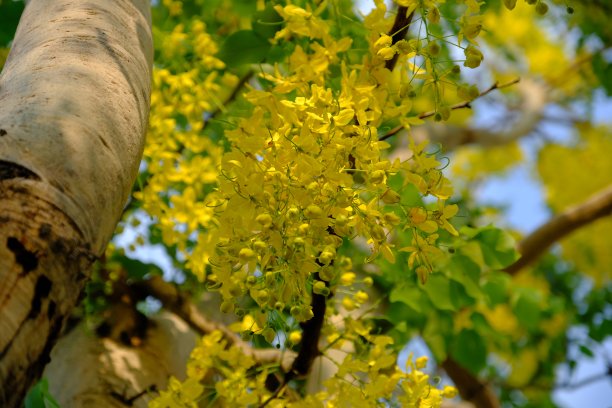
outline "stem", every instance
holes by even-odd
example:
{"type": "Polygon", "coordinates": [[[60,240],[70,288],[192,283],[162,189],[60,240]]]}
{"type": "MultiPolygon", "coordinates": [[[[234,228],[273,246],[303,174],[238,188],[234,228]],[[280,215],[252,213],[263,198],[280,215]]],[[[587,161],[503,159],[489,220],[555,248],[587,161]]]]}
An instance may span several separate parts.
{"type": "MultiPolygon", "coordinates": [[[[475,100],[479,98],[483,97],[495,90],[504,88],[509,87],[520,82],[520,78],[517,78],[509,82],[502,84],[496,82],[488,88],[480,93],[477,97],[470,101],[464,101],[450,106],[450,110],[454,110],[466,108],[471,108],[471,103],[475,100]]],[[[404,127],[400,125],[392,129],[378,140],[383,141],[393,136],[403,129],[404,127]]],[[[424,119],[435,115],[437,111],[429,111],[419,114],[418,117],[420,119],[424,119]]]]}
{"type": "Polygon", "coordinates": [[[250,70],[242,77],[241,77],[238,83],[234,88],[229,96],[224,100],[222,104],[218,105],[211,113],[211,115],[208,121],[213,118],[214,118],[226,110],[225,108],[230,102],[234,101],[243,87],[253,76],[254,72],[250,70]]]}

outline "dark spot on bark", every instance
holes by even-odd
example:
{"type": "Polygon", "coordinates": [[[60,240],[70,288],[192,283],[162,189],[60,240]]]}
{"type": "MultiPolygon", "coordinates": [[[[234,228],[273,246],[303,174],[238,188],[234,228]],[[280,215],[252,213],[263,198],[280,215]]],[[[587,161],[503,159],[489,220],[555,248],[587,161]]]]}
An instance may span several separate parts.
{"type": "Polygon", "coordinates": [[[38,260],[35,253],[28,250],[25,247],[19,240],[14,237],[9,237],[7,240],[7,247],[10,251],[14,253],[15,261],[22,266],[24,275],[34,270],[38,265],[38,260]]]}
{"type": "Polygon", "coordinates": [[[0,129],[0,136],[4,136],[7,135],[7,131],[3,129],[0,129]]]}
{"type": "Polygon", "coordinates": [[[49,335],[45,344],[44,348],[37,361],[32,367],[35,372],[36,377],[32,378],[38,378],[42,372],[44,368],[50,360],[50,353],[58,338],[62,328],[62,319],[58,318],[52,322],[49,331],[49,335]]]}
{"type": "Polygon", "coordinates": [[[0,180],[6,180],[16,178],[23,178],[27,179],[40,180],[40,178],[37,174],[26,168],[18,164],[2,160],[0,160],[0,180]]]}
{"type": "Polygon", "coordinates": [[[99,138],[103,145],[108,149],[110,149],[110,148],[104,137],[101,137],[99,138]]]}
{"type": "Polygon", "coordinates": [[[39,237],[43,239],[45,239],[49,237],[52,229],[50,224],[46,223],[42,223],[39,229],[39,237]]]}
{"type": "Polygon", "coordinates": [[[131,339],[130,334],[126,331],[125,330],[120,332],[119,338],[120,340],[123,344],[128,346],[131,345],[131,339]]]}
{"type": "Polygon", "coordinates": [[[47,317],[50,321],[52,319],[55,313],[56,309],[56,304],[54,301],[50,301],[48,306],[47,313],[47,317]]]}
{"type": "Polygon", "coordinates": [[[107,337],[109,336],[111,331],[111,327],[109,323],[105,321],[97,327],[96,332],[96,334],[100,337],[107,337]]]}
{"type": "Polygon", "coordinates": [[[24,194],[28,194],[28,189],[22,186],[13,186],[12,189],[15,193],[24,194]]]}
{"type": "Polygon", "coordinates": [[[41,310],[42,302],[45,298],[47,298],[51,290],[52,283],[46,276],[42,275],[38,277],[35,285],[34,294],[32,301],[31,308],[29,313],[28,318],[35,319],[39,314],[41,310]]]}
{"type": "Polygon", "coordinates": [[[61,253],[63,253],[65,249],[65,246],[61,239],[60,241],[59,239],[54,241],[50,244],[50,248],[52,252],[56,254],[61,253]]]}

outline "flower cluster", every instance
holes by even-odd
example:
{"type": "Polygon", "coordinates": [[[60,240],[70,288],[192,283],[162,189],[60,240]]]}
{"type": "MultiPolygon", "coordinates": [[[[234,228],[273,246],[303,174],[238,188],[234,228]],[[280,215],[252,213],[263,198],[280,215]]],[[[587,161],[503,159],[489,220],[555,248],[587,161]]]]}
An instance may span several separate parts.
{"type": "Polygon", "coordinates": [[[229,346],[220,331],[215,331],[202,338],[192,353],[187,368],[187,379],[183,382],[171,377],[168,388],[150,403],[150,408],[198,407],[198,403],[214,401],[222,406],[245,407],[267,404],[271,407],[338,407],[342,406],[363,407],[376,406],[383,402],[409,407],[439,407],[443,399],[456,397],[457,392],[454,387],[446,386],[442,389],[432,386],[430,376],[421,371],[426,367],[427,357],[413,359],[411,354],[408,358],[404,370],[397,366],[397,356],[390,348],[393,342],[390,337],[373,335],[366,331],[361,331],[372,343],[372,347],[366,353],[348,354],[339,365],[336,373],[325,382],[325,390],[300,398],[285,388],[274,394],[266,388],[266,378],[278,371],[278,367],[257,368],[254,359],[244,354],[235,346],[229,346]]]}
{"type": "MultiPolygon", "coordinates": [[[[441,231],[458,234],[449,221],[457,212],[457,205],[446,204],[453,191],[435,154],[428,151],[425,145],[408,141],[401,156],[390,157],[386,131],[396,126],[407,130],[418,122],[417,89],[423,98],[432,100],[438,119],[448,119],[450,112],[444,90],[459,67],[439,65],[440,43],[429,27],[440,23],[439,1],[397,1],[409,13],[420,13],[426,32],[416,38],[397,40],[390,31],[394,17],[382,0],[376,0],[374,9],[364,20],[343,28],[338,11],[326,2],[308,1],[292,4],[282,2],[266,8],[265,2],[257,2],[257,8],[277,14],[280,26],[266,43],[285,57],[261,64],[241,81],[220,58],[214,33],[201,20],[186,21],[159,37],[158,53],[167,63],[155,70],[148,144],[145,151],[147,183],[136,195],[146,211],[157,219],[164,244],[177,248],[188,268],[208,289],[220,291],[222,312],[233,312],[251,325],[243,332],[256,333],[271,344],[283,331],[292,346],[302,341],[298,325],[314,317],[311,304],[314,295],[328,297],[331,313],[352,311],[369,302],[369,293],[356,286],[355,255],[346,251],[349,242],[365,242],[371,253],[366,262],[372,262],[380,255],[389,262],[395,262],[397,251],[409,252],[406,275],[414,272],[425,283],[435,258],[443,254],[437,243],[441,231]],[[394,231],[410,230],[411,242],[396,249],[394,231]],[[431,206],[405,201],[407,189],[428,200],[431,206]],[[388,61],[398,59],[392,70],[388,61]]],[[[359,357],[347,357],[325,391],[293,404],[308,404],[310,400],[334,406],[339,401],[365,401],[374,404],[381,399],[394,399],[398,389],[404,390],[398,400],[416,406],[435,406],[452,391],[434,391],[429,385],[427,376],[411,365],[409,374],[397,368],[390,337],[369,335],[371,343],[359,357]],[[345,376],[370,378],[362,383],[346,382],[345,376]]],[[[194,351],[187,382],[173,381],[157,402],[163,406],[180,403],[189,404],[207,394],[205,376],[215,375],[213,395],[233,405],[261,403],[269,393],[264,384],[268,372],[226,345],[215,332],[194,351]]],[[[458,42],[467,39],[465,66],[476,67],[482,58],[475,42],[480,30],[479,4],[466,0],[466,13],[461,22],[458,42]]],[[[181,1],[163,1],[170,15],[181,15],[181,1]]],[[[453,85],[459,94],[476,94],[470,87],[453,85]]],[[[358,281],[371,286],[371,277],[358,281]]]]}

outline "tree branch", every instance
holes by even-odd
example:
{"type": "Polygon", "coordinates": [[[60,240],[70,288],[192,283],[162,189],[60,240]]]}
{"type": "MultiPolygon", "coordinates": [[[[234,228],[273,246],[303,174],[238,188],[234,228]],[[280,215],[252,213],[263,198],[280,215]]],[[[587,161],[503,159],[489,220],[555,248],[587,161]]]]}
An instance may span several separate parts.
{"type": "Polygon", "coordinates": [[[554,388],[558,390],[560,389],[572,391],[577,389],[591,384],[600,380],[608,378],[612,378],[612,365],[608,365],[606,372],[595,374],[578,381],[574,383],[563,383],[555,385],[554,388]]]}
{"type": "MultiPolygon", "coordinates": [[[[502,84],[496,82],[488,88],[480,93],[477,97],[472,100],[468,101],[464,101],[450,106],[450,110],[454,110],[466,108],[471,108],[471,103],[475,100],[479,98],[483,97],[495,90],[505,88],[511,86],[520,82],[520,77],[509,82],[502,84]]],[[[380,138],[381,141],[385,140],[393,136],[405,128],[400,125],[392,129],[380,138]]],[[[424,119],[435,115],[437,111],[426,111],[428,112],[423,112],[418,115],[418,119],[424,119]]]]}
{"type": "Polygon", "coordinates": [[[497,408],[501,407],[499,400],[489,384],[480,380],[470,372],[451,358],[447,358],[442,364],[442,367],[452,380],[457,388],[463,400],[471,402],[478,408],[497,408]]]}
{"type": "MultiPolygon", "coordinates": [[[[513,80],[503,84],[496,82],[488,88],[480,93],[477,97],[469,101],[464,101],[450,106],[450,110],[455,110],[460,109],[467,108],[471,109],[471,103],[478,98],[483,97],[487,95],[493,91],[498,89],[502,89],[516,84],[520,82],[520,77],[513,80]]],[[[435,115],[437,111],[429,111],[420,114],[419,119],[427,118],[435,115]]]]}
{"type": "MultiPolygon", "coordinates": [[[[504,270],[513,275],[534,261],[555,242],[579,228],[600,218],[612,214],[612,184],[610,186],[592,196],[583,203],[573,207],[558,215],[532,233],[519,244],[519,250],[522,254],[521,258],[504,270]]],[[[443,362],[442,366],[458,388],[463,399],[473,402],[479,408],[491,408],[500,406],[498,401],[489,385],[480,380],[452,359],[449,358],[443,362]]],[[[602,375],[598,375],[575,384],[562,386],[572,389],[600,379],[602,375]]],[[[610,370],[606,375],[610,375],[610,370]]]]}
{"type": "Polygon", "coordinates": [[[242,76],[228,97],[224,100],[222,104],[217,106],[210,114],[210,117],[207,122],[214,118],[226,110],[225,107],[230,103],[236,99],[240,91],[244,86],[253,76],[254,72],[250,70],[243,76],[242,76]]]}
{"type": "Polygon", "coordinates": [[[556,216],[541,226],[519,243],[519,251],[522,255],[517,261],[504,269],[507,272],[512,275],[518,273],[521,269],[530,264],[538,258],[554,243],[577,229],[598,219],[612,214],[612,184],[606,188],[595,194],[584,202],[568,209],[562,213],[556,216]]]}
{"type": "MultiPolygon", "coordinates": [[[[388,34],[388,35],[392,37],[392,43],[393,45],[405,38],[407,34],[414,15],[414,11],[407,15],[408,8],[404,6],[399,6],[397,12],[396,17],[393,25],[388,34]]],[[[385,67],[392,72],[398,60],[399,55],[395,54],[392,59],[385,61],[385,67]]]]}
{"type": "Polygon", "coordinates": [[[288,375],[288,379],[286,381],[290,380],[294,376],[303,376],[307,375],[315,359],[320,353],[318,345],[322,327],[324,320],[326,308],[326,296],[312,293],[312,305],[313,317],[309,320],[300,324],[303,331],[303,338],[300,350],[292,365],[291,371],[288,375]]]}
{"type": "Polygon", "coordinates": [[[159,300],[165,308],[183,319],[190,327],[201,335],[205,335],[217,330],[221,331],[229,346],[234,346],[240,349],[243,354],[251,357],[260,364],[280,364],[283,371],[288,371],[291,364],[295,357],[295,353],[288,351],[281,351],[274,349],[256,349],[246,342],[242,340],[232,331],[224,325],[209,319],[203,315],[193,302],[176,287],[172,284],[165,281],[160,276],[155,276],[147,280],[137,282],[132,285],[134,290],[144,299],[147,295],[151,296],[159,300]]]}

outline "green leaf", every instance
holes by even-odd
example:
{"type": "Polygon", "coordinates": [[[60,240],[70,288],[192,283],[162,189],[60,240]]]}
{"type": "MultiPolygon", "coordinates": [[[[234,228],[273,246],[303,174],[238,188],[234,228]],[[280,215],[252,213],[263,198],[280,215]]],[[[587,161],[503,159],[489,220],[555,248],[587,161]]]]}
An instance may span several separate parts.
{"type": "Polygon", "coordinates": [[[407,305],[415,311],[418,312],[423,312],[423,306],[427,306],[423,301],[423,294],[421,290],[415,286],[407,284],[393,288],[390,294],[390,302],[401,302],[407,305]]]}
{"type": "Polygon", "coordinates": [[[579,350],[580,348],[581,353],[589,357],[594,357],[594,354],[592,350],[586,346],[584,345],[579,345],[579,350]]]}
{"type": "Polygon", "coordinates": [[[539,297],[536,292],[529,290],[520,291],[513,304],[513,311],[520,323],[530,330],[534,330],[538,328],[541,316],[541,311],[539,297]]]}
{"type": "Polygon", "coordinates": [[[451,287],[450,280],[444,276],[438,274],[430,275],[428,282],[423,286],[423,290],[427,293],[434,307],[441,310],[446,310],[453,311],[457,310],[457,305],[454,303],[453,298],[454,293],[451,292],[451,287]]]}
{"type": "Polygon", "coordinates": [[[42,378],[28,393],[24,402],[25,408],[61,408],[57,402],[48,391],[48,383],[46,378],[42,378]]]}
{"type": "Polygon", "coordinates": [[[5,46],[12,40],[15,34],[17,26],[24,8],[24,4],[23,1],[2,1],[0,4],[0,47],[5,46]]]}
{"type": "Polygon", "coordinates": [[[474,299],[478,299],[482,297],[483,292],[479,282],[480,278],[480,266],[466,256],[459,254],[454,254],[447,268],[449,270],[451,278],[462,285],[467,295],[474,299]]]}
{"type": "Polygon", "coordinates": [[[612,334],[612,320],[604,318],[601,323],[594,323],[589,326],[589,336],[594,340],[598,342],[602,342],[612,334]]]}
{"type": "Polygon", "coordinates": [[[402,323],[412,329],[420,329],[424,328],[427,321],[426,316],[413,310],[413,309],[402,302],[392,302],[389,307],[387,313],[386,313],[390,321],[394,324],[396,328],[401,328],[402,323]]]}
{"type": "Polygon", "coordinates": [[[601,84],[605,90],[608,96],[612,96],[612,64],[606,61],[604,57],[600,53],[593,56],[592,63],[593,71],[599,80],[601,84]]]}
{"type": "Polygon", "coordinates": [[[470,297],[467,293],[465,287],[460,283],[454,280],[448,280],[449,284],[450,292],[450,299],[456,310],[460,309],[467,306],[473,305],[475,302],[474,298],[470,297]]]}
{"type": "Polygon", "coordinates": [[[227,64],[231,66],[254,63],[260,63],[264,61],[271,47],[271,45],[267,39],[260,36],[252,30],[242,30],[234,33],[227,38],[223,44],[217,56],[227,64]]]}
{"type": "Polygon", "coordinates": [[[442,335],[438,326],[434,321],[429,321],[423,333],[423,338],[437,361],[444,361],[447,356],[447,346],[445,337],[442,335]]]}
{"type": "Polygon", "coordinates": [[[459,252],[464,255],[471,260],[474,264],[480,268],[482,268],[485,264],[483,252],[479,243],[474,241],[471,241],[460,247],[459,252]]]}
{"type": "Polygon", "coordinates": [[[457,362],[475,374],[485,367],[486,363],[487,351],[486,345],[481,337],[473,330],[468,329],[464,330],[456,336],[451,345],[451,353],[457,362]]]}
{"type": "Polygon", "coordinates": [[[252,0],[232,0],[232,11],[237,14],[241,16],[247,17],[251,16],[255,13],[256,9],[256,2],[252,0]]]}
{"type": "Polygon", "coordinates": [[[483,229],[474,237],[479,241],[484,259],[485,263],[492,269],[502,269],[512,263],[518,258],[518,254],[515,248],[515,241],[508,233],[499,229],[491,227],[488,227],[483,229]]]}
{"type": "Polygon", "coordinates": [[[28,393],[25,400],[25,408],[45,408],[43,395],[40,387],[40,383],[32,388],[28,393]]]}
{"type": "Polygon", "coordinates": [[[498,304],[506,302],[508,295],[508,287],[510,279],[505,273],[497,272],[490,275],[487,281],[483,286],[483,291],[487,297],[489,306],[494,306],[498,304]]]}
{"type": "Polygon", "coordinates": [[[472,323],[475,330],[481,334],[487,333],[491,332],[492,328],[491,328],[489,323],[485,317],[485,316],[478,312],[473,312],[470,317],[470,319],[472,323]]]}
{"type": "Polygon", "coordinates": [[[253,14],[252,23],[252,29],[256,34],[262,38],[273,38],[275,34],[282,26],[283,19],[272,6],[272,4],[268,4],[265,9],[257,12],[253,14]]]}

